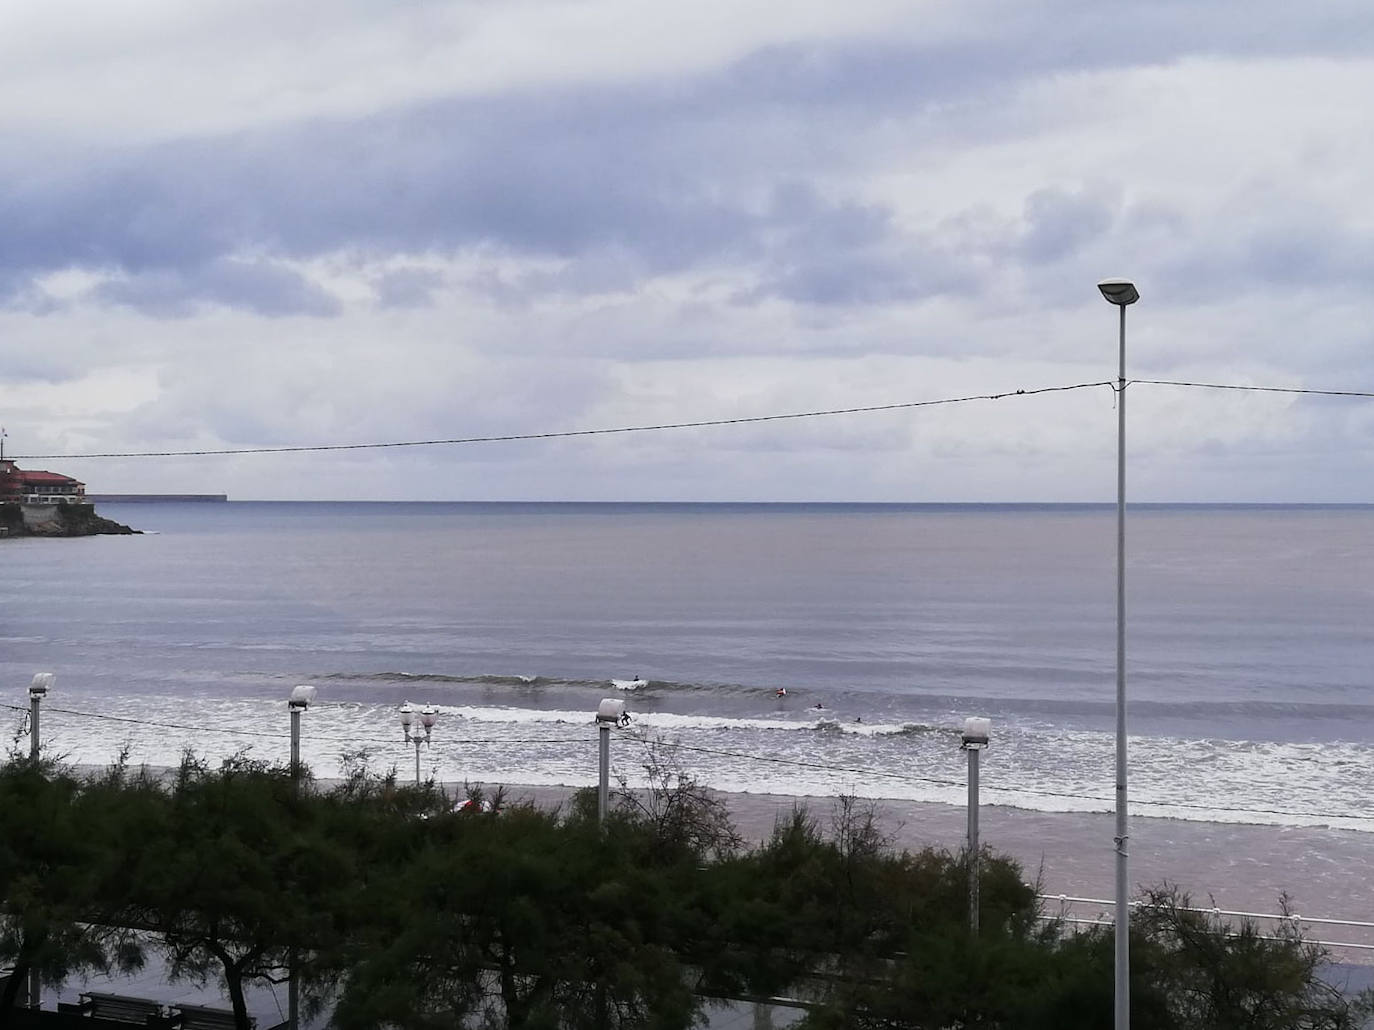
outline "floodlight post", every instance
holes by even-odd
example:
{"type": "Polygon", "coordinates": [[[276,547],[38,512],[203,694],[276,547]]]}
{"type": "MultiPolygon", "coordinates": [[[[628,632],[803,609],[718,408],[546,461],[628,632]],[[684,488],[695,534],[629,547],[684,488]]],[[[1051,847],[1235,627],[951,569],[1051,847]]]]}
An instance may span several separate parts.
{"type": "Polygon", "coordinates": [[[1125,446],[1126,420],[1126,307],[1139,300],[1139,293],[1131,280],[1109,279],[1099,282],[1098,287],[1104,298],[1119,308],[1119,371],[1116,388],[1118,417],[1117,494],[1116,760],[1115,806],[1116,810],[1115,836],[1116,876],[1114,1030],[1130,1030],[1129,991],[1129,945],[1127,763],[1125,650],[1125,446]]]}
{"type": "MultiPolygon", "coordinates": [[[[30,760],[36,763],[40,755],[40,709],[41,701],[51,687],[55,678],[53,672],[36,673],[32,679],[29,689],[30,707],[30,760]]],[[[28,975],[27,992],[28,1006],[35,1010],[41,1008],[41,980],[37,969],[32,969],[28,975]]]]}
{"type": "Polygon", "coordinates": [[[29,688],[30,708],[30,757],[32,761],[37,761],[40,753],[40,704],[42,699],[51,687],[55,678],[53,673],[47,672],[34,674],[29,688]]]}
{"type": "Polygon", "coordinates": [[[971,717],[965,720],[961,747],[968,753],[968,799],[967,803],[969,880],[968,884],[970,933],[977,937],[979,930],[980,890],[979,794],[979,752],[989,744],[990,720],[979,717],[971,717]]]}
{"type": "Polygon", "coordinates": [[[604,824],[609,805],[609,777],[610,731],[611,727],[607,724],[600,724],[599,729],[599,769],[598,792],[598,824],[604,824]]]}
{"type": "Polygon", "coordinates": [[[610,730],[625,718],[625,703],[619,699],[607,698],[600,702],[595,718],[599,735],[598,825],[604,825],[609,805],[610,730]]]}
{"type": "Polygon", "coordinates": [[[314,686],[302,684],[293,688],[288,703],[291,731],[290,754],[290,774],[294,782],[299,780],[301,770],[300,759],[300,723],[301,715],[315,699],[317,691],[314,686]]]}
{"type": "MultiPolygon", "coordinates": [[[[300,735],[301,715],[315,699],[318,690],[312,685],[302,684],[294,687],[288,699],[291,733],[289,770],[294,791],[298,791],[301,771],[300,756],[300,735]]],[[[299,965],[297,953],[293,948],[288,957],[288,1003],[287,1022],[288,1030],[299,1030],[299,965]]]]}

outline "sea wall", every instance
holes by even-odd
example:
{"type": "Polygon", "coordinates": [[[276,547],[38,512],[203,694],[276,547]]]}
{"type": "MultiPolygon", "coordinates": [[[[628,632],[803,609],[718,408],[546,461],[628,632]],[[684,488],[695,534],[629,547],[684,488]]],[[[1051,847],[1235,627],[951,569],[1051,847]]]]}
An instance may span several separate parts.
{"type": "Polygon", "coordinates": [[[130,527],[97,515],[92,504],[67,504],[31,505],[11,502],[0,504],[0,536],[13,537],[27,536],[66,537],[133,534],[138,532],[130,527]]]}

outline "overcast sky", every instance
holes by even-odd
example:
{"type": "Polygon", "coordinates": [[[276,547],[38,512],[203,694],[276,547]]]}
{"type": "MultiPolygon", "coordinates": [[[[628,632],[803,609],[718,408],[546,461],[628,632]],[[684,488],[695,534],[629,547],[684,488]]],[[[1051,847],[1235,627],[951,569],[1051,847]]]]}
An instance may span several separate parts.
{"type": "MultiPolygon", "coordinates": [[[[1143,297],[1128,313],[1128,373],[1141,378],[1374,390],[1374,12],[1367,0],[1214,2],[819,0],[472,0],[196,0],[22,0],[0,6],[0,413],[8,455],[354,443],[577,430],[894,403],[1106,380],[1116,375],[1117,316],[1094,288],[1101,277],[1132,277],[1143,297]]],[[[22,462],[75,475],[102,492],[225,492],[238,499],[892,500],[1114,500],[1116,415],[1112,391],[1101,387],[997,402],[660,433],[333,454],[22,462]]],[[[1129,492],[1134,499],[1374,501],[1374,400],[1227,393],[1137,384],[1129,389],[1129,492]]]]}

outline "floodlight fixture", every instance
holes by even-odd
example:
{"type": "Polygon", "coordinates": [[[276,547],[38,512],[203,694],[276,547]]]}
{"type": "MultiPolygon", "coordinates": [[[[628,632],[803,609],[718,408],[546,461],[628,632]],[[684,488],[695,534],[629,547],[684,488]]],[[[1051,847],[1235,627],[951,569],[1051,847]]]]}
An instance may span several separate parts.
{"type": "Polygon", "coordinates": [[[1122,278],[1100,280],[1098,287],[1104,298],[1110,303],[1123,307],[1134,303],[1139,300],[1139,292],[1132,281],[1122,278]]]}
{"type": "Polygon", "coordinates": [[[964,722],[962,733],[962,747],[969,748],[987,747],[990,737],[990,719],[983,717],[967,717],[964,722]]]}
{"type": "Polygon", "coordinates": [[[600,725],[617,725],[622,719],[625,712],[625,702],[619,699],[607,698],[600,701],[596,714],[596,722],[600,725]]]}

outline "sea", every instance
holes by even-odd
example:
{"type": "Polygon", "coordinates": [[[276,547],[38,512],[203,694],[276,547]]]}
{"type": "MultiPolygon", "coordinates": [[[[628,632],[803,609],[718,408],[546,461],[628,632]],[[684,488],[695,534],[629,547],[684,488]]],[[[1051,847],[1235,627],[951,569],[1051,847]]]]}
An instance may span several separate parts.
{"type": "MultiPolygon", "coordinates": [[[[56,674],[39,719],[44,749],[74,764],[173,764],[188,750],[212,761],[235,754],[284,763],[289,755],[288,695],[298,683],[317,686],[317,700],[301,718],[302,757],[322,779],[359,764],[425,777],[487,785],[595,785],[599,771],[595,712],[603,698],[624,701],[631,721],[611,733],[612,775],[636,785],[655,767],[731,792],[901,799],[963,805],[967,791],[960,728],[969,715],[992,720],[980,776],[984,802],[1037,811],[1109,812],[1113,806],[1116,669],[1116,507],[1013,504],[354,503],[107,503],[99,512],[143,531],[142,536],[0,540],[0,707],[6,747],[28,750],[28,684],[36,671],[56,674]],[[397,712],[404,701],[438,711],[429,741],[407,743],[397,712]]],[[[1368,788],[1374,773],[1374,506],[1132,505],[1127,514],[1127,685],[1131,812],[1182,820],[1374,831],[1368,788]]]]}

